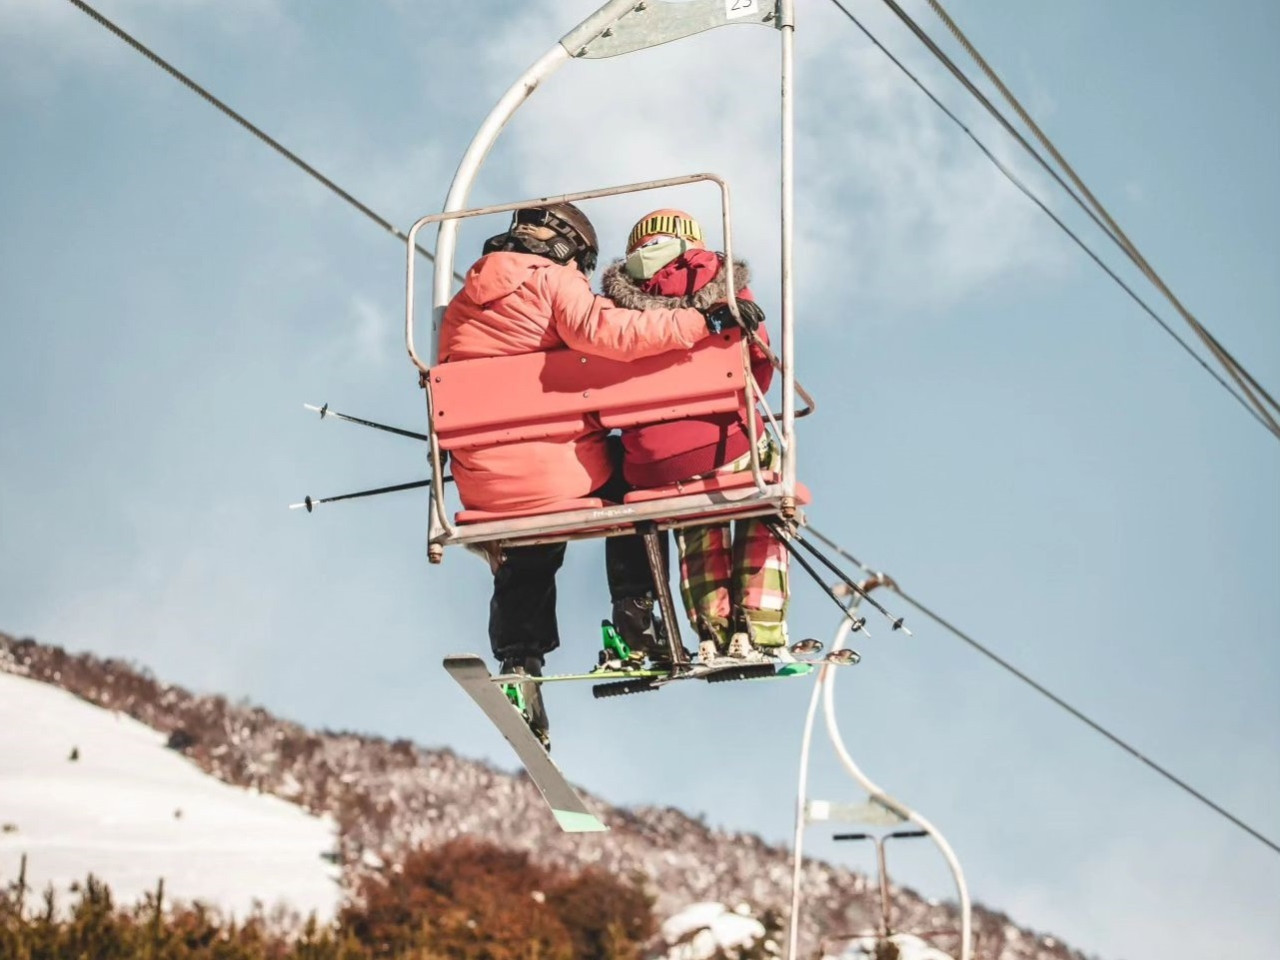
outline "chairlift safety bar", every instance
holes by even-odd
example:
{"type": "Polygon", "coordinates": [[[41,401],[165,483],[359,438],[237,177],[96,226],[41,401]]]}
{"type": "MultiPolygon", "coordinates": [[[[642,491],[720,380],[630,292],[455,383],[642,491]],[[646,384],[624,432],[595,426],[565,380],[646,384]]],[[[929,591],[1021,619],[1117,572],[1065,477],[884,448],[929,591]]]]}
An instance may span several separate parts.
{"type": "MultiPolygon", "coordinates": [[[[568,202],[575,203],[580,201],[673,187],[702,182],[714,182],[720,189],[726,265],[726,278],[729,288],[729,305],[734,317],[738,316],[731,241],[730,189],[725,179],[711,173],[701,173],[646,181],[468,209],[449,211],[423,216],[413,224],[407,235],[406,326],[406,344],[412,362],[424,375],[431,366],[423,363],[416,350],[414,333],[415,267],[414,249],[418,232],[430,223],[441,223],[568,202]]],[[[438,321],[434,326],[431,355],[433,363],[438,360],[438,321]]]]}

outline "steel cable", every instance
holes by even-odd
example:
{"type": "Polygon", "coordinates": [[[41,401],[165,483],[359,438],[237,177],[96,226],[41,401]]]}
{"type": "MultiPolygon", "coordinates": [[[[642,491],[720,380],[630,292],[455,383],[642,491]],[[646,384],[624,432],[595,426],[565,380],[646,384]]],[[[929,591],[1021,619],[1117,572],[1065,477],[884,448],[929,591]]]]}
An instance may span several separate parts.
{"type": "MultiPolygon", "coordinates": [[[[383,217],[198,84],[82,0],[67,0],[73,5],[232,120],[357,209],[380,226],[401,240],[407,242],[408,236],[383,217]]],[[[435,262],[434,255],[416,243],[416,250],[430,261],[435,262]]],[[[453,276],[462,283],[466,279],[455,271],[453,276]]]]}
{"type": "MultiPolygon", "coordinates": [[[[1003,128],[1071,198],[1165,296],[1240,387],[1247,401],[1230,388],[1170,327],[1143,304],[1147,313],[1192,356],[1273,435],[1280,439],[1280,425],[1254,394],[1255,389],[1275,408],[1275,401],[1220,343],[1186,309],[1145,260],[1035,124],[1018,103],[1015,109],[1087,197],[1087,204],[1013,125],[905,11],[895,0],[882,0],[1003,128]]],[[[839,0],[830,1],[887,55],[887,51],[839,0]]],[[[987,74],[1008,98],[1013,98],[993,71],[987,74]]],[[[1090,250],[1090,256],[1119,283],[1119,279],[1090,250]]],[[[966,47],[985,70],[990,70],[965,40],[966,47]]],[[[957,36],[962,36],[943,11],[942,15],[957,36]]],[[[1121,283],[1134,299],[1142,303],[1130,289],[1121,283]]],[[[928,0],[935,10],[941,9],[934,0],[928,0]]],[[[897,59],[891,57],[898,66],[910,75],[897,59]]]]}
{"type": "MultiPolygon", "coordinates": [[[[1014,187],[1032,202],[1061,230],[1167,334],[1251,416],[1265,428],[1271,429],[1269,423],[1202,357],[1093,250],[982,142],[923,82],[890,51],[849,11],[837,0],[831,0],[853,24],[927,97],[961,130],[1014,187]]],[[[1106,233],[1106,226],[1096,217],[1091,218],[1106,233]]],[[[1070,193],[1070,186],[1056,177],[1063,189],[1070,193]]],[[[1024,147],[1038,157],[1031,145],[1022,140],[1024,147]]],[[[1253,378],[1243,369],[1243,374],[1253,383],[1253,378]]],[[[1021,139],[1015,131],[1011,131],[1016,138],[1021,139]]]]}
{"type": "Polygon", "coordinates": [[[1155,772],[1274,851],[1280,854],[1280,845],[1148,757],[1132,745],[1097,722],[1018,668],[949,622],[903,590],[894,579],[867,566],[832,540],[811,526],[805,526],[808,532],[863,571],[882,580],[884,588],[893,591],[923,614],[999,666],[1107,739],[1155,772]]]}
{"type": "MultiPolygon", "coordinates": [[[[1266,418],[1273,432],[1280,436],[1280,426],[1252,392],[1250,384],[1266,399],[1273,410],[1280,411],[1273,397],[1242,369],[1235,359],[1183,305],[1074,170],[947,13],[938,0],[927,0],[931,8],[988,78],[1088,201],[1090,205],[1106,223],[1116,241],[1152,284],[1161,291],[1187,323],[1226,368],[1262,415],[1266,418]]],[[[893,6],[893,0],[885,0],[893,6]]]]}

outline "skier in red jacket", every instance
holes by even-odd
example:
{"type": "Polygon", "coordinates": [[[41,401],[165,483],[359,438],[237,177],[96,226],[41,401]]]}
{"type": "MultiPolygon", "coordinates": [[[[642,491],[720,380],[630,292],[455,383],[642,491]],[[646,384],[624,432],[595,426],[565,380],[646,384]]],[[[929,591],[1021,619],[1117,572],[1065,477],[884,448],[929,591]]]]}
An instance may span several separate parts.
{"type": "MultiPolygon", "coordinates": [[[[787,646],[785,615],[788,598],[788,553],[760,518],[739,521],[732,537],[728,523],[686,528],[675,531],[681,560],[681,596],[700,641],[699,655],[704,661],[724,656],[753,659],[778,653],[787,646]]],[[[602,293],[621,307],[638,310],[692,307],[706,312],[729,298],[723,255],[706,249],[700,224],[683,210],[659,209],[640,219],[630,232],[626,259],[614,262],[602,276],[602,293]]],[[[747,416],[755,416],[762,470],[775,467],[779,452],[756,413],[743,407],[736,411],[630,428],[622,433],[625,481],[636,487],[662,486],[706,475],[750,470],[751,458],[747,416]]],[[[767,344],[763,313],[746,287],[750,273],[745,263],[734,261],[734,278],[743,326],[752,329],[767,344]]],[[[750,348],[752,372],[761,391],[767,390],[774,372],[766,354],[753,344],[750,348]]]]}

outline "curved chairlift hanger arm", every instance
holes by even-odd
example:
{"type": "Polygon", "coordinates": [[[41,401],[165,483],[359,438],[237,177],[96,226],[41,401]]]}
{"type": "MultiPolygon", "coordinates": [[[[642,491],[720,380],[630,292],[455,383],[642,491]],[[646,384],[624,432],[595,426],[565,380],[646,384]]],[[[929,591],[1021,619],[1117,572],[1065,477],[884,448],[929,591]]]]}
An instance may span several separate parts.
{"type": "MultiPolygon", "coordinates": [[[[841,736],[834,714],[833,684],[838,671],[824,664],[816,681],[807,713],[801,745],[793,852],[792,892],[789,919],[787,960],[798,959],[804,830],[808,821],[829,818],[810,815],[816,805],[810,803],[807,796],[808,770],[812,733],[819,702],[823,704],[829,738],[842,764],[850,775],[867,794],[871,811],[878,809],[884,815],[871,822],[864,811],[859,819],[864,822],[912,823],[929,834],[948,864],[957,886],[961,917],[961,943],[960,960],[969,960],[972,955],[971,905],[967,884],[958,860],[946,839],[928,820],[888,794],[868,777],[853,760],[841,736]]],[[[827,657],[837,657],[857,623],[846,611],[827,657]]],[[[870,577],[857,586],[849,610],[855,611],[859,602],[878,586],[887,585],[886,578],[870,577]]]]}
{"type": "MultiPolygon", "coordinates": [[[[914,824],[930,836],[948,864],[957,887],[961,917],[961,960],[969,960],[972,955],[972,937],[971,900],[966,880],[958,859],[948,841],[930,821],[889,795],[869,778],[854,761],[845,744],[835,719],[834,702],[834,673],[828,673],[820,682],[823,709],[829,738],[847,772],[862,786],[873,803],[897,814],[904,820],[914,824]]],[[[846,621],[839,629],[837,639],[833,645],[833,653],[841,647],[851,628],[846,621]]]]}

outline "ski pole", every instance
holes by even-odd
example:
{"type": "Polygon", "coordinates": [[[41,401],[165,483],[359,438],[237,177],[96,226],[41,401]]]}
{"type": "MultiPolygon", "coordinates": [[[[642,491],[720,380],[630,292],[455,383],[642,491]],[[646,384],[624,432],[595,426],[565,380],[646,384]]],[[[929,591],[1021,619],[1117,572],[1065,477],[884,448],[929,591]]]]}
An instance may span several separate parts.
{"type": "MultiPolygon", "coordinates": [[[[424,487],[429,485],[433,482],[429,479],[419,481],[384,487],[325,498],[314,499],[308,495],[303,502],[288,505],[290,509],[305,508],[309,514],[313,511],[314,506],[329,503],[424,487]]],[[[444,483],[452,482],[453,476],[445,476],[444,483]]]]}
{"type": "Polygon", "coordinates": [[[303,403],[305,409],[318,413],[321,419],[331,417],[406,437],[423,441],[429,441],[429,437],[425,434],[418,433],[343,414],[339,412],[330,410],[327,403],[320,407],[303,403]]]}
{"type": "Polygon", "coordinates": [[[832,600],[851,623],[854,631],[862,631],[869,639],[871,635],[866,626],[866,617],[855,617],[856,608],[847,607],[838,597],[809,562],[795,550],[789,539],[785,536],[776,523],[766,520],[765,525],[782,544],[792,558],[797,561],[818,585],[832,600]]]}
{"type": "Polygon", "coordinates": [[[794,535],[795,540],[841,579],[847,587],[869,603],[878,611],[892,621],[892,630],[900,630],[908,636],[912,636],[911,631],[904,626],[902,617],[894,618],[889,611],[865,592],[851,579],[815,547],[802,537],[798,531],[794,535]]]}

